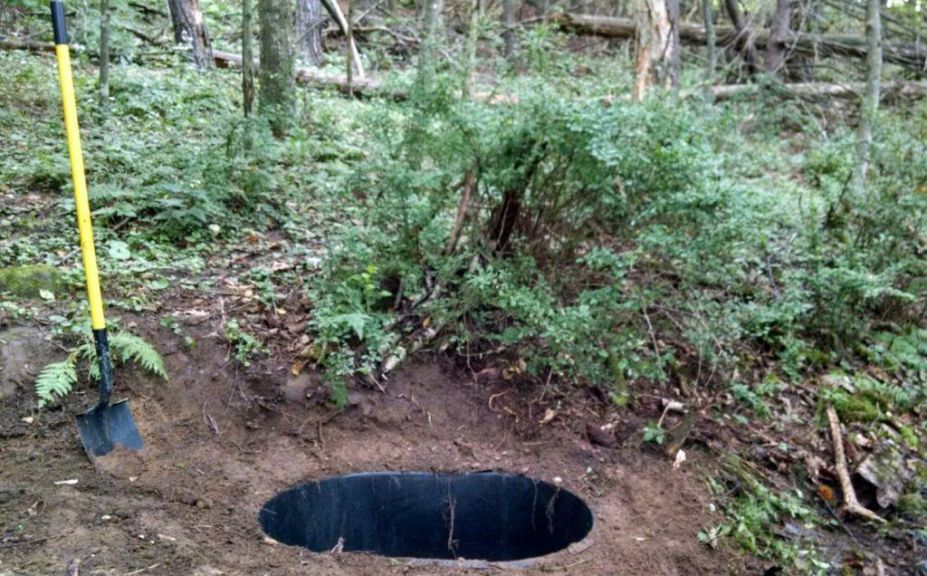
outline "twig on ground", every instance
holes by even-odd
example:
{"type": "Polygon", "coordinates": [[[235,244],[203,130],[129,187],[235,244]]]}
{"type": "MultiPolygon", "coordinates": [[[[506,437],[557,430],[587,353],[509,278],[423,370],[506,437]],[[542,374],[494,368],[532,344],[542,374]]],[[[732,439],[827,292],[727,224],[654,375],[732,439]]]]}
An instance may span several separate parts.
{"type": "Polygon", "coordinates": [[[205,424],[212,429],[216,436],[221,436],[220,430],[217,423],[213,417],[206,411],[206,406],[208,401],[204,401],[202,407],[202,411],[203,419],[205,424]]]}
{"type": "Polygon", "coordinates": [[[147,567],[132,571],[124,574],[124,576],[131,576],[142,573],[148,570],[151,570],[161,565],[159,564],[161,563],[157,563],[147,567]]]}

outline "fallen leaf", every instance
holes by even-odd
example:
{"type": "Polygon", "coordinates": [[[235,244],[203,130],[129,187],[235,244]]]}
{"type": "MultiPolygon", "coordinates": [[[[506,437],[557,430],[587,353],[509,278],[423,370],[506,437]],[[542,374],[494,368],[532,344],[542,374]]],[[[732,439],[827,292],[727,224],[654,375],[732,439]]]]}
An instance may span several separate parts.
{"type": "Polygon", "coordinates": [[[835,499],[835,494],[833,489],[826,485],[822,484],[818,486],[818,493],[823,500],[830,502],[835,499]]]}
{"type": "Polygon", "coordinates": [[[543,418],[539,421],[539,425],[545,425],[549,423],[557,416],[557,412],[549,407],[545,412],[543,418]]]}

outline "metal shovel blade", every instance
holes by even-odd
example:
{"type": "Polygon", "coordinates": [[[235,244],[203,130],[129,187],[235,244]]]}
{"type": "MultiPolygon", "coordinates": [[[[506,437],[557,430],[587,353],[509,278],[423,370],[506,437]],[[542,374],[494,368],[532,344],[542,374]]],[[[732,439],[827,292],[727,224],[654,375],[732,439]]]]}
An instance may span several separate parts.
{"type": "Polygon", "coordinates": [[[106,455],[119,445],[131,450],[142,450],[143,442],[136,425],[127,401],[123,400],[103,407],[97,406],[76,418],[83,446],[88,455],[93,457],[106,455]]]}

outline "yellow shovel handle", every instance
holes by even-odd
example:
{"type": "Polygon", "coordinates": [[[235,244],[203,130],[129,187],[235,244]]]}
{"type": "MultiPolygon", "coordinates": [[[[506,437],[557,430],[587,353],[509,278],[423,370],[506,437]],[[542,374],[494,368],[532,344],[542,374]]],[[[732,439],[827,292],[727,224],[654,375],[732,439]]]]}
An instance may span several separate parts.
{"type": "Polygon", "coordinates": [[[55,50],[57,58],[58,72],[73,185],[87,293],[90,306],[91,325],[94,330],[101,330],[107,327],[105,323],[90,211],[84,168],[69,49],[64,28],[64,10],[61,1],[52,1],[51,6],[55,31],[55,50]]]}

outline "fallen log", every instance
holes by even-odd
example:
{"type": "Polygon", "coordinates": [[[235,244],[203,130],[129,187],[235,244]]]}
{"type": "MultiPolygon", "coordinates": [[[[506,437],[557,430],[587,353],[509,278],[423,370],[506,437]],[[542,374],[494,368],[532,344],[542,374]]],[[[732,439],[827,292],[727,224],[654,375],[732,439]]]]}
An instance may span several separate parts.
{"type": "Polygon", "coordinates": [[[0,49],[7,50],[23,50],[37,52],[54,52],[56,47],[52,43],[24,40],[20,40],[0,39],[0,49]]]}
{"type": "MultiPolygon", "coordinates": [[[[345,76],[326,74],[318,71],[305,68],[298,68],[295,73],[297,83],[307,84],[324,88],[333,88],[346,95],[350,93],[360,97],[384,97],[399,101],[407,99],[408,94],[401,91],[390,91],[384,88],[380,82],[370,77],[353,79],[350,89],[345,76]]],[[[228,52],[213,50],[213,56],[217,68],[228,68],[232,66],[241,66],[242,55],[228,52]]],[[[255,61],[255,71],[259,65],[255,61]]]]}
{"type": "MultiPolygon", "coordinates": [[[[825,83],[789,83],[765,85],[761,84],[739,84],[721,85],[712,87],[712,93],[715,100],[721,101],[764,92],[779,94],[785,97],[790,97],[814,100],[817,99],[860,98],[866,88],[863,82],[841,84],[825,83]]],[[[883,100],[890,101],[908,98],[915,99],[927,97],[927,82],[895,82],[883,84],[883,100]]]]}
{"type": "MultiPolygon", "coordinates": [[[[798,33],[791,31],[785,43],[793,53],[811,56],[816,54],[841,56],[865,59],[867,52],[866,38],[862,36],[839,34],[820,34],[798,33]]],[[[589,35],[615,39],[631,39],[635,37],[636,27],[633,19],[582,14],[564,13],[547,18],[563,30],[582,35],[589,35]]],[[[927,46],[912,44],[895,44],[885,43],[883,47],[884,61],[922,72],[927,72],[927,46]]],[[[702,26],[681,22],[679,29],[681,42],[698,45],[707,45],[707,34],[702,26]]],[[[718,43],[735,43],[738,35],[734,26],[720,26],[715,27],[718,43]]],[[[769,30],[756,31],[751,37],[756,49],[765,50],[770,41],[769,30]]]]}

